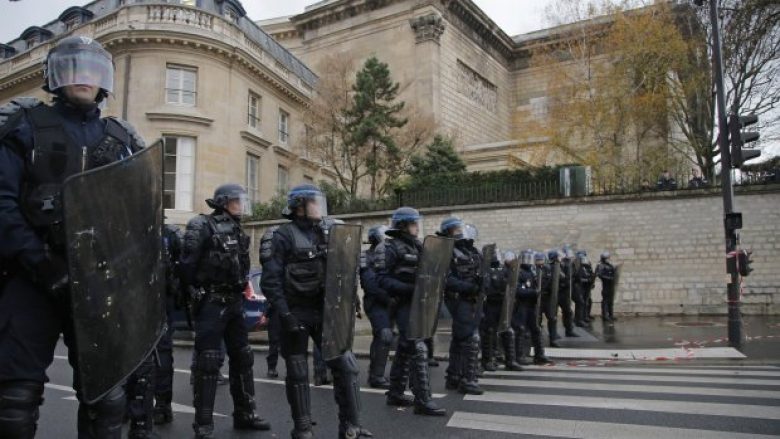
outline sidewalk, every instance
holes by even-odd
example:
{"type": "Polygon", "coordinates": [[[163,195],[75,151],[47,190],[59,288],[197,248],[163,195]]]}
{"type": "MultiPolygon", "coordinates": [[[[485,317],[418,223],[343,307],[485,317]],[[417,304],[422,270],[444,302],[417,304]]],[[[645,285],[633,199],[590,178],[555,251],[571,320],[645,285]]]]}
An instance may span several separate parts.
{"type": "MultiPolygon", "coordinates": [[[[546,348],[546,354],[553,359],[569,361],[577,360],[608,361],[666,361],[673,362],[705,359],[712,363],[743,364],[780,364],[780,316],[745,316],[743,324],[747,340],[741,352],[729,347],[727,337],[727,316],[666,316],[662,317],[622,317],[612,326],[604,326],[598,316],[591,329],[576,328],[579,338],[563,338],[559,340],[560,348],[546,348]]],[[[357,319],[353,352],[360,357],[367,357],[371,341],[371,330],[368,319],[357,319]]],[[[447,361],[451,322],[441,319],[435,339],[435,354],[437,359],[447,361]]],[[[267,332],[250,333],[250,340],[256,351],[267,351],[267,332]]],[[[191,334],[177,332],[177,344],[191,345],[191,334]]],[[[558,330],[563,334],[563,327],[558,330]]]]}

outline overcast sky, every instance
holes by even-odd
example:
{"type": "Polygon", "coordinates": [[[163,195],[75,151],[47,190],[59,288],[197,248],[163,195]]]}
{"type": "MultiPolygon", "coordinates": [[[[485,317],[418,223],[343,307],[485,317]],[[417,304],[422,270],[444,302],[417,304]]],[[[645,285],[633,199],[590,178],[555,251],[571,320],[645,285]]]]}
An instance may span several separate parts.
{"type": "MultiPolygon", "coordinates": [[[[0,41],[7,42],[16,38],[29,26],[45,24],[57,18],[62,11],[71,6],[87,4],[89,0],[22,0],[14,2],[7,0],[0,0],[0,41]]],[[[474,0],[507,34],[514,35],[544,28],[544,12],[547,5],[553,3],[553,0],[474,0]]],[[[251,19],[259,20],[303,12],[305,6],[318,0],[243,0],[242,3],[251,19]]]]}

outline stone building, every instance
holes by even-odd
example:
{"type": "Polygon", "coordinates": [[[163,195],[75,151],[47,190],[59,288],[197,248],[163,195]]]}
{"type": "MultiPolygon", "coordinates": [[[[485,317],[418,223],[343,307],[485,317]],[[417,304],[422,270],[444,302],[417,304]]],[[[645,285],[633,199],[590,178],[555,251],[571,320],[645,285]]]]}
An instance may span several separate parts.
{"type": "Polygon", "coordinates": [[[308,6],[302,14],[257,22],[261,27],[316,71],[318,62],[326,55],[336,52],[346,52],[361,60],[373,55],[389,65],[394,79],[403,85],[400,98],[433,116],[440,132],[455,136],[470,170],[492,170],[560,163],[568,158],[547,147],[547,139],[529,131],[529,121],[544,119],[546,112],[547,71],[543,68],[534,68],[530,62],[530,48],[555,40],[567,26],[510,37],[471,0],[327,0],[308,6]]]}
{"type": "Polygon", "coordinates": [[[18,96],[48,97],[42,90],[42,63],[47,52],[62,36],[83,35],[100,41],[113,55],[116,69],[114,94],[107,100],[104,114],[122,117],[135,125],[147,142],[163,137],[165,141],[165,204],[167,217],[174,223],[184,223],[196,212],[207,210],[204,201],[221,182],[236,181],[246,184],[254,201],[266,201],[291,185],[306,181],[333,180],[333,173],[311,157],[304,145],[302,112],[309,101],[317,77],[309,68],[251,21],[238,0],[185,0],[162,2],[134,0],[98,0],[84,6],[68,8],[53,22],[28,28],[19,38],[0,46],[0,105],[18,96]]]}

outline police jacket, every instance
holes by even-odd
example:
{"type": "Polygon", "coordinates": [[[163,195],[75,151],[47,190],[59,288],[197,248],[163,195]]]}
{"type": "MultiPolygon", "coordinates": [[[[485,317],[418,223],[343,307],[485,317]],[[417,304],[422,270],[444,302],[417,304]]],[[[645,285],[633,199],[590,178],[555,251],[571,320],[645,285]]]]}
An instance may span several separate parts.
{"type": "Polygon", "coordinates": [[[264,263],[261,285],[263,292],[280,315],[286,315],[291,308],[297,307],[322,309],[324,297],[324,289],[327,242],[326,236],[320,225],[304,219],[296,219],[280,226],[273,236],[271,257],[264,263]]]}
{"type": "Polygon", "coordinates": [[[450,266],[450,270],[446,279],[445,291],[450,294],[455,293],[460,297],[470,299],[476,298],[480,290],[482,283],[482,275],[481,271],[482,261],[482,254],[474,247],[472,242],[468,240],[457,240],[453,249],[453,255],[450,266]]]}
{"type": "Polygon", "coordinates": [[[380,287],[375,267],[376,255],[377,249],[382,243],[372,246],[361,253],[360,270],[359,270],[361,286],[364,292],[364,297],[367,307],[375,303],[384,306],[389,305],[390,296],[384,289],[380,287]]]}
{"type": "Polygon", "coordinates": [[[180,265],[182,279],[187,285],[203,289],[208,293],[223,295],[241,295],[246,286],[250,265],[249,251],[250,239],[242,230],[239,219],[222,210],[216,210],[210,214],[197,216],[189,221],[184,235],[180,265]]]}
{"type": "Polygon", "coordinates": [[[411,300],[414,292],[418,266],[422,253],[423,245],[417,238],[404,232],[397,231],[390,237],[376,247],[374,264],[379,285],[391,296],[396,298],[401,302],[407,302],[411,300]]]}
{"type": "Polygon", "coordinates": [[[595,275],[600,278],[604,282],[613,282],[615,278],[615,267],[611,263],[602,261],[597,266],[595,271],[595,275]]]}
{"type": "Polygon", "coordinates": [[[497,267],[491,267],[488,274],[489,280],[486,296],[487,302],[493,304],[499,304],[503,302],[510,274],[510,268],[506,266],[501,266],[497,267]]]}
{"type": "Polygon", "coordinates": [[[537,290],[537,277],[534,271],[529,267],[521,266],[516,291],[516,303],[526,306],[535,306],[539,294],[537,290]]]}
{"type": "Polygon", "coordinates": [[[122,159],[144,148],[143,142],[129,123],[113,118],[101,118],[97,107],[86,110],[79,109],[60,101],[49,107],[32,98],[22,98],[0,108],[0,243],[0,269],[34,268],[47,257],[47,247],[57,254],[64,255],[64,233],[60,224],[63,217],[61,195],[63,181],[69,176],[122,159]]]}

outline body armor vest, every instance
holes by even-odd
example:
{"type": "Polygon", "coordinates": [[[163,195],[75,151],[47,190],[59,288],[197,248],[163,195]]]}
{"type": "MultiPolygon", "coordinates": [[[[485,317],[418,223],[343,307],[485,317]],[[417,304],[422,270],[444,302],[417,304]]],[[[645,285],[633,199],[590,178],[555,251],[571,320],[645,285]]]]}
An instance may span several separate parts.
{"type": "Polygon", "coordinates": [[[221,213],[214,215],[207,215],[207,222],[211,235],[207,243],[207,250],[202,257],[197,276],[199,284],[205,288],[207,292],[226,294],[237,292],[242,292],[245,287],[249,270],[249,249],[250,239],[243,231],[238,223],[226,213],[221,213]]]}
{"type": "Polygon", "coordinates": [[[294,223],[289,223],[280,227],[277,233],[282,233],[291,238],[293,247],[285,262],[285,273],[284,290],[288,303],[292,305],[315,305],[321,302],[324,293],[325,267],[327,248],[324,235],[315,233],[315,240],[312,239],[294,223]]]}
{"type": "Polygon", "coordinates": [[[490,283],[487,292],[487,300],[492,303],[499,303],[503,301],[507,285],[507,271],[502,267],[491,267],[489,273],[490,283]]]}
{"type": "Polygon", "coordinates": [[[393,245],[398,259],[395,266],[392,271],[393,276],[405,283],[415,284],[417,272],[421,251],[421,246],[412,244],[400,238],[395,238],[386,241],[388,245],[393,245]]]}
{"type": "Polygon", "coordinates": [[[614,280],[615,276],[615,269],[613,265],[605,262],[601,262],[597,267],[597,272],[599,276],[604,280],[614,280]]]}
{"type": "Polygon", "coordinates": [[[468,248],[470,249],[465,249],[454,247],[453,254],[453,262],[455,270],[459,279],[463,280],[477,282],[480,276],[481,262],[478,251],[468,248]]]}
{"type": "Polygon", "coordinates": [[[25,110],[34,132],[34,145],[29,159],[26,163],[26,180],[23,185],[20,205],[25,218],[36,229],[47,229],[48,241],[56,247],[63,245],[64,237],[60,229],[63,218],[62,199],[62,188],[64,182],[69,176],[116,161],[131,155],[134,151],[125,145],[132,145],[131,136],[120,123],[111,118],[105,119],[105,134],[95,145],[78,145],[67,133],[62,124],[61,117],[52,107],[41,105],[25,110]]]}

